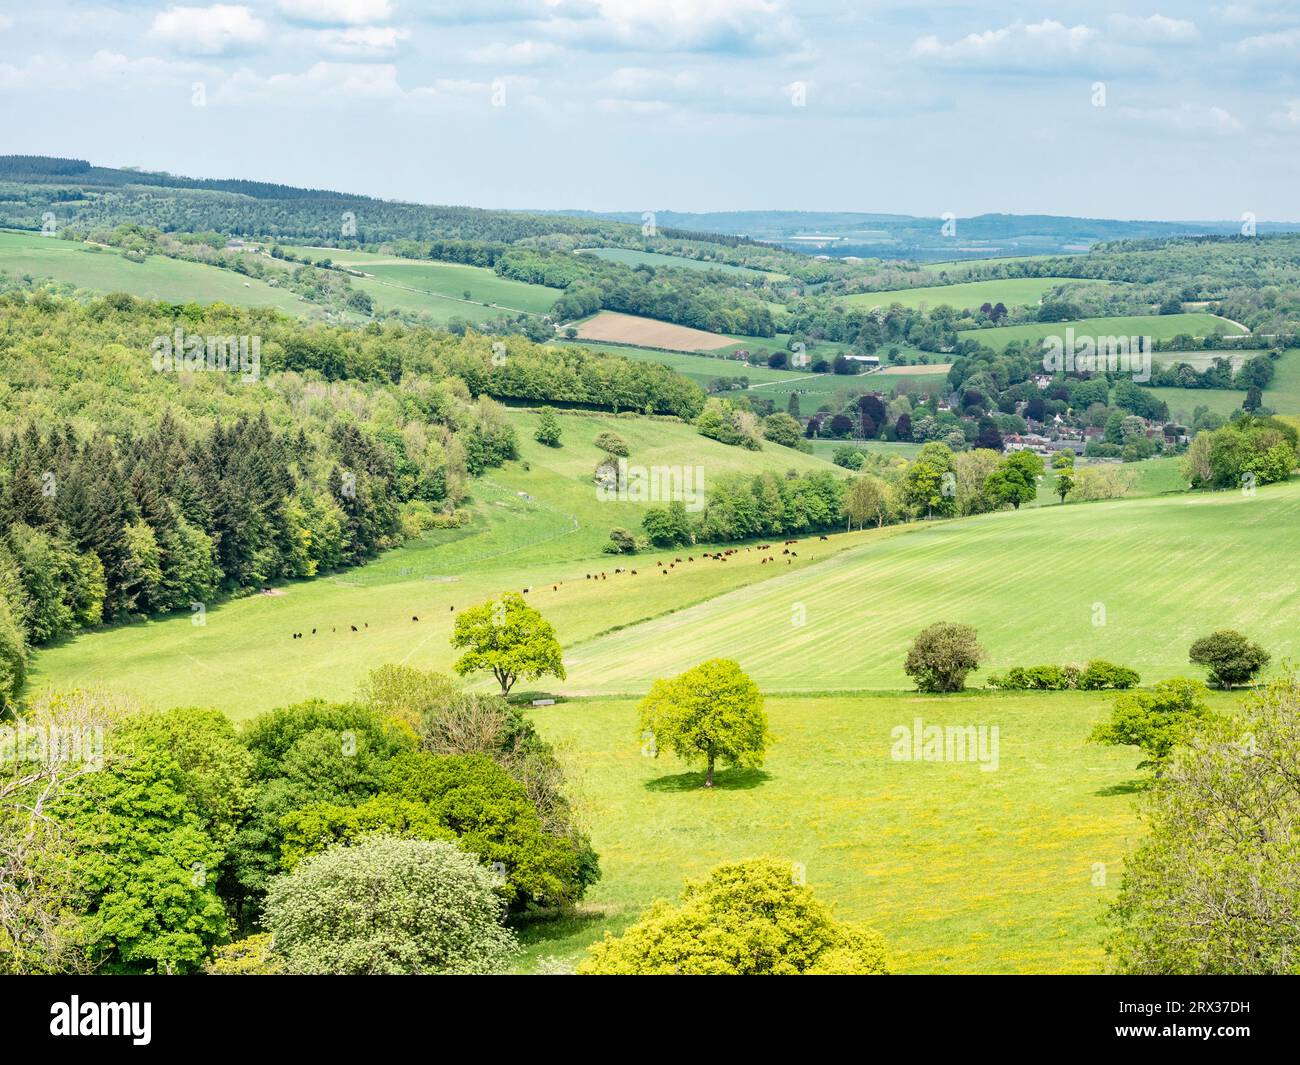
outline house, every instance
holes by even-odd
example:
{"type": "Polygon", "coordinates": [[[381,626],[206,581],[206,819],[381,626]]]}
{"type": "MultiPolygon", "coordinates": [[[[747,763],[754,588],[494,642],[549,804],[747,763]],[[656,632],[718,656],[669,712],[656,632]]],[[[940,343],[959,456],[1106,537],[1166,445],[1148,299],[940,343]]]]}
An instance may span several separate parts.
{"type": "Polygon", "coordinates": [[[1038,389],[1045,390],[1051,383],[1053,379],[1051,375],[1045,374],[1034,374],[1033,380],[1038,389]]]}
{"type": "Polygon", "coordinates": [[[1064,448],[1052,448],[1052,442],[1047,437],[1037,434],[1028,433],[1024,434],[1008,434],[1003,439],[1003,450],[1007,453],[1019,451],[1031,451],[1040,455],[1045,455],[1064,448]]]}
{"type": "Polygon", "coordinates": [[[878,369],[880,366],[880,360],[878,356],[870,355],[847,354],[843,357],[848,361],[856,363],[865,368],[870,369],[878,369]]]}

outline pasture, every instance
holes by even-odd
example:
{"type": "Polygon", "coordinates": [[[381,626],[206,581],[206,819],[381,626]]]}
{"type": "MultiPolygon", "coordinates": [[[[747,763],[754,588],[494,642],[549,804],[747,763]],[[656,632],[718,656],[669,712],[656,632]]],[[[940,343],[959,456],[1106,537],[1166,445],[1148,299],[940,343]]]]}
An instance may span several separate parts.
{"type": "Polygon", "coordinates": [[[407,310],[427,314],[442,322],[457,317],[478,320],[494,309],[519,313],[542,314],[548,312],[560,294],[559,290],[500,277],[492,269],[461,264],[408,259],[395,256],[333,248],[286,246],[286,250],[314,261],[329,259],[333,264],[364,272],[367,278],[351,277],[353,286],[370,294],[378,310],[407,310]]]}
{"type": "Polygon", "coordinates": [[[562,690],[586,695],[642,692],[648,677],[675,674],[711,656],[735,657],[765,692],[906,688],[902,665],[910,640],[923,625],[940,620],[973,624],[988,652],[987,672],[1037,662],[1080,662],[1099,657],[1138,668],[1145,683],[1193,671],[1185,659],[1192,640],[1217,627],[1239,628],[1272,652],[1274,664],[1300,651],[1300,636],[1291,620],[1300,606],[1300,580],[1274,562],[1300,550],[1300,481],[1245,495],[1237,492],[1175,495],[1038,508],[886,529],[823,561],[651,621],[578,644],[567,651],[570,675],[562,690]]]}
{"type": "MultiPolygon", "coordinates": [[[[719,862],[768,855],[803,866],[808,885],[844,919],[866,923],[886,937],[895,971],[906,973],[1088,973],[1104,968],[1100,914],[1118,886],[1124,858],[1141,832],[1134,811],[1138,755],[1130,748],[1098,747],[1084,742],[1092,725],[1107,714],[1113,697],[1105,693],[978,693],[940,698],[913,693],[861,692],[822,697],[776,697],[765,700],[774,741],[762,771],[723,770],[711,793],[673,755],[644,756],[633,699],[580,700],[534,710],[542,735],[557,745],[604,870],[576,917],[530,930],[522,969],[545,957],[574,961],[606,930],[620,931],[657,897],[676,898],[684,877],[699,878],[719,862]],[[971,762],[926,763],[891,759],[891,731],[920,717],[925,724],[998,726],[1000,763],[994,772],[971,762]]],[[[1213,704],[1227,710],[1233,700],[1214,695],[1213,704]]]]}
{"type": "Polygon", "coordinates": [[[271,307],[295,316],[319,316],[323,309],[292,292],[223,268],[155,255],[139,263],[129,261],[116,249],[23,232],[0,231],[0,271],[17,277],[47,278],[96,293],[125,292],[142,299],[208,304],[218,302],[245,307],[271,307]]]}
{"type": "Polygon", "coordinates": [[[786,276],[778,273],[766,272],[722,262],[715,262],[635,249],[618,247],[614,248],[592,248],[578,249],[578,254],[583,254],[633,267],[640,265],[701,271],[715,271],[732,276],[730,280],[757,280],[766,278],[779,279],[786,276]]]}
{"type": "Polygon", "coordinates": [[[1063,285],[1078,284],[1078,279],[1061,277],[1044,278],[1018,278],[962,282],[949,285],[931,286],[898,290],[857,293],[841,297],[837,301],[847,306],[862,309],[877,307],[886,308],[896,303],[910,309],[931,308],[947,306],[960,310],[977,309],[985,303],[996,304],[1000,302],[1009,307],[1038,305],[1047,293],[1063,285]]]}
{"type": "Polygon", "coordinates": [[[1038,342],[1050,336],[1064,337],[1066,329],[1073,329],[1076,337],[1132,336],[1149,336],[1157,340],[1166,340],[1184,334],[1199,338],[1214,335],[1241,335],[1248,331],[1233,323],[1204,311],[1178,314],[1126,316],[1086,319],[1050,323],[1042,322],[965,331],[960,334],[962,339],[973,340],[998,351],[1013,342],[1038,342]]]}
{"type": "MultiPolygon", "coordinates": [[[[88,632],[39,652],[30,690],[94,684],[164,707],[201,701],[239,717],[309,696],[348,697],[369,670],[385,662],[404,662],[424,668],[449,669],[456,655],[448,643],[455,612],[508,590],[534,589],[530,597],[568,644],[775,575],[776,567],[760,566],[757,551],[725,564],[700,561],[700,549],[621,558],[600,553],[612,526],[639,529],[644,504],[598,498],[591,474],[602,455],[590,442],[599,431],[613,430],[629,441],[632,464],[702,468],[705,482],[730,473],[823,469],[846,475],[826,460],[770,444],[760,453],[720,444],[675,421],[562,414],[563,448],[545,448],[532,439],[537,415],[518,409],[509,412],[519,431],[521,459],[474,482],[473,525],[431,532],[360,567],[332,576],[287,584],[275,595],[254,595],[210,607],[203,626],[195,626],[186,614],[88,632]],[[692,554],[698,561],[673,567],[665,578],[652,563],[692,554]],[[608,574],[605,581],[587,581],[587,572],[608,574]]],[[[801,567],[842,548],[847,538],[801,553],[801,567]]]]}

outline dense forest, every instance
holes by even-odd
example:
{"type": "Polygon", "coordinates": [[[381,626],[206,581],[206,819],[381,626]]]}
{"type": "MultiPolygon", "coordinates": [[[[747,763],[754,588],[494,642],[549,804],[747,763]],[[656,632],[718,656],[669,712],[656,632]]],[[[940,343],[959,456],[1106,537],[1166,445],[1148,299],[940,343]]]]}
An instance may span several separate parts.
{"type": "Polygon", "coordinates": [[[20,650],[102,622],[178,610],[280,581],[348,567],[439,524],[459,524],[472,477],[517,455],[515,434],[494,397],[694,417],[705,401],[700,387],[659,365],[577,350],[541,348],[519,337],[504,341],[389,325],[356,330],[306,325],[270,311],[148,303],[116,295],[82,304],[46,293],[0,295],[0,643],[20,650]],[[158,353],[180,340],[171,363],[158,353]]]}

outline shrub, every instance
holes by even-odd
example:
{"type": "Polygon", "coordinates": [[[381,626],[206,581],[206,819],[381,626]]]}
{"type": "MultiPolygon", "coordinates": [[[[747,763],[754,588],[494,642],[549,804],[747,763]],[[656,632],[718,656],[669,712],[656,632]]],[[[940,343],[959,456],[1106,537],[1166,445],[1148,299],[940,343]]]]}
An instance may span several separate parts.
{"type": "Polygon", "coordinates": [[[500,924],[503,908],[493,873],[450,842],[401,839],[378,836],[353,846],[337,846],[302,860],[292,873],[274,879],[268,893],[264,921],[288,973],[333,975],[482,974],[502,972],[517,946],[514,936],[500,924]]]}
{"type": "Polygon", "coordinates": [[[625,439],[615,432],[606,430],[598,433],[594,441],[595,446],[609,454],[624,457],[630,456],[630,448],[625,439]]]}
{"type": "Polygon", "coordinates": [[[1082,690],[1100,690],[1113,689],[1120,690],[1134,688],[1140,681],[1140,676],[1136,671],[1130,668],[1113,664],[1102,660],[1091,660],[1079,675],[1077,686],[1082,690]]]}
{"type": "Polygon", "coordinates": [[[976,670],[986,654],[978,642],[975,631],[971,626],[941,622],[930,626],[917,635],[905,661],[904,671],[916,681],[918,690],[928,692],[953,692],[962,690],[968,673],[976,670]]]}

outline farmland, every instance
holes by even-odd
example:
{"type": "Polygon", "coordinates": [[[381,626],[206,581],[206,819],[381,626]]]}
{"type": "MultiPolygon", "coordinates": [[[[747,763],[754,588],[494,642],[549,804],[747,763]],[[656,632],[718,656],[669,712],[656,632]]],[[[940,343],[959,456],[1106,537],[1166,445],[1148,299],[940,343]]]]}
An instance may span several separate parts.
{"type": "Polygon", "coordinates": [[[705,271],[713,270],[743,279],[779,278],[783,275],[760,271],[723,262],[715,262],[625,248],[590,248],[579,250],[579,254],[584,254],[634,267],[638,265],[705,271]]]}
{"type": "Polygon", "coordinates": [[[737,342],[728,336],[647,318],[607,311],[602,312],[577,324],[577,336],[583,340],[612,342],[684,352],[717,350],[734,346],[737,342]]]}
{"type": "Polygon", "coordinates": [[[1058,277],[1054,278],[1025,278],[979,281],[887,291],[865,292],[841,297],[839,301],[848,306],[861,308],[886,307],[896,303],[909,308],[948,306],[959,310],[976,309],[986,303],[995,304],[1000,302],[1009,307],[1037,305],[1047,293],[1063,285],[1078,284],[1078,279],[1058,277]]]}
{"type": "Polygon", "coordinates": [[[0,272],[20,277],[51,278],[61,283],[99,293],[124,291],[145,299],[206,303],[223,302],[246,307],[272,307],[290,314],[311,316],[319,313],[319,308],[290,292],[218,267],[152,255],[143,262],[132,262],[113,249],[29,233],[0,231],[0,272]]]}
{"type": "Polygon", "coordinates": [[[1215,335],[1242,335],[1245,331],[1241,327],[1205,312],[1165,315],[1147,315],[1088,319],[1051,323],[1037,323],[981,329],[970,332],[968,337],[997,350],[1013,342],[1036,342],[1050,336],[1065,336],[1065,329],[1073,329],[1076,336],[1149,336],[1156,340],[1167,340],[1184,333],[1197,338],[1215,335]]]}
{"type": "Polygon", "coordinates": [[[352,277],[353,286],[369,294],[381,310],[391,309],[418,312],[442,321],[457,317],[473,319],[492,309],[539,314],[546,313],[560,293],[555,290],[500,277],[490,269],[460,264],[416,260],[359,251],[331,248],[286,246],[286,251],[315,262],[327,259],[336,265],[363,272],[367,277],[352,277]]]}
{"type": "MultiPolygon", "coordinates": [[[[538,930],[528,946],[528,963],[547,957],[574,959],[607,929],[620,930],[656,897],[675,897],[685,876],[697,878],[719,862],[763,854],[781,855],[804,866],[808,883],[846,919],[861,921],[883,933],[900,973],[1087,973],[1104,968],[1100,916],[1118,884],[1120,867],[1140,831],[1134,814],[1135,758],[1131,752],[1085,744],[1087,732],[1108,710],[1110,698],[1098,693],[975,694],[945,698],[906,693],[859,692],[817,697],[771,697],[766,701],[772,729],[780,737],[762,771],[724,772],[714,793],[692,786],[698,780],[670,756],[643,756],[633,701],[608,699],[567,702],[535,712],[542,732],[565,752],[566,766],[591,811],[593,836],[606,872],[577,920],[538,930]],[[998,725],[1001,749],[999,771],[986,773],[972,763],[921,765],[890,760],[890,731],[919,717],[928,722],[998,725]],[[1098,862],[1111,870],[1105,886],[1094,884],[1098,862]]],[[[1216,696],[1215,706],[1229,707],[1232,700],[1216,696]]]]}

